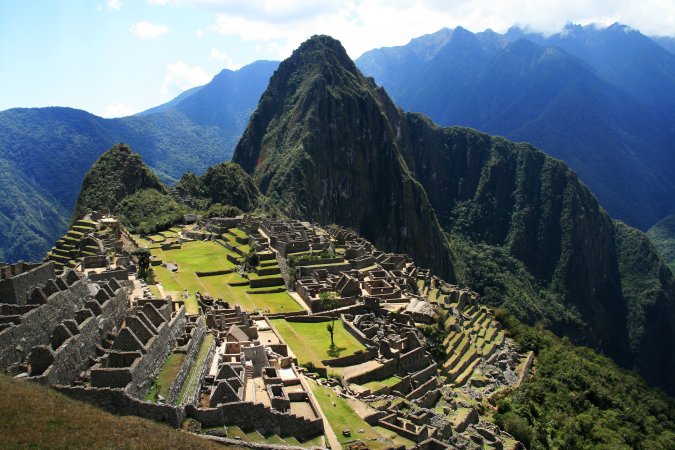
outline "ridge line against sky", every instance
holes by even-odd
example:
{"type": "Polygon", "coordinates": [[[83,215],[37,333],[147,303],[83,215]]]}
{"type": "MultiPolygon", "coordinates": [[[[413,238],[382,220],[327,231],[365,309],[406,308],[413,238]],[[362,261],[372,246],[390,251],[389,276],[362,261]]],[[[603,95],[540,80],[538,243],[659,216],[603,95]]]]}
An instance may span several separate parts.
{"type": "Polygon", "coordinates": [[[543,0],[535,3],[530,0],[487,0],[467,1],[419,0],[414,2],[399,0],[345,0],[329,2],[317,0],[125,0],[46,0],[20,1],[0,0],[0,55],[4,64],[0,76],[0,110],[19,107],[67,106],[82,109],[104,117],[117,117],[133,114],[167,101],[189,88],[207,83],[224,68],[235,69],[257,60],[281,60],[312,34],[328,34],[340,40],[353,59],[373,48],[406,44],[413,38],[445,28],[463,27],[475,33],[489,28],[502,33],[514,24],[533,32],[551,34],[561,30],[567,23],[608,25],[618,22],[639,30],[646,35],[675,36],[675,2],[663,0],[626,1],[543,0]]]}

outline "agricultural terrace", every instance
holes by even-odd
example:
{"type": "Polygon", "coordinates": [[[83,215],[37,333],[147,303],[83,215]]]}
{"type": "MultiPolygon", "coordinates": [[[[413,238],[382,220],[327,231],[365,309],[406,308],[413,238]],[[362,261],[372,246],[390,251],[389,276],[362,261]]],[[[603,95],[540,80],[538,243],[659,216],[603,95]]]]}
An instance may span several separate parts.
{"type": "Polygon", "coordinates": [[[290,322],[283,319],[272,319],[272,324],[298,359],[298,364],[312,363],[316,366],[322,366],[321,360],[350,355],[359,350],[367,350],[356,338],[349,333],[339,319],[335,321],[334,341],[336,348],[331,349],[330,335],[326,327],[330,322],[307,323],[301,322],[290,322]]]}
{"type": "Polygon", "coordinates": [[[270,313],[293,312],[302,310],[301,306],[296,303],[284,289],[278,289],[279,292],[265,292],[261,289],[252,289],[247,285],[240,286],[230,285],[247,281],[235,272],[218,275],[198,277],[195,272],[207,272],[227,270],[235,270],[236,266],[227,259],[227,255],[232,252],[218,243],[211,241],[190,241],[183,243],[181,249],[163,250],[157,246],[150,249],[152,255],[163,262],[176,264],[179,271],[173,272],[162,266],[154,266],[157,281],[162,284],[165,293],[171,295],[175,301],[181,301],[185,303],[188,314],[198,314],[198,306],[195,295],[197,291],[203,294],[229,301],[232,305],[237,304],[247,311],[259,309],[270,313]]]}

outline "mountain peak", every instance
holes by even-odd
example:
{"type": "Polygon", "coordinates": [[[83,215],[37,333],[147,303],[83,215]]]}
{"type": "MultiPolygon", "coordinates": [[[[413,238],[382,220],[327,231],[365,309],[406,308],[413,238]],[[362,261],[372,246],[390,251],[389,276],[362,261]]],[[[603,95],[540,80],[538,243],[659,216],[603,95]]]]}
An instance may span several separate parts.
{"type": "Polygon", "coordinates": [[[314,35],[304,42],[292,53],[291,57],[282,63],[294,67],[312,65],[337,65],[343,67],[351,72],[356,72],[356,67],[344,48],[338,40],[326,35],[314,35]]]}
{"type": "Polygon", "coordinates": [[[73,220],[83,217],[86,213],[104,208],[113,209],[125,197],[143,189],[154,189],[164,193],[165,189],[157,177],[143,162],[140,155],[134,152],[128,145],[121,143],[115,145],[103,153],[87,173],[84,178],[73,216],[73,220]]]}

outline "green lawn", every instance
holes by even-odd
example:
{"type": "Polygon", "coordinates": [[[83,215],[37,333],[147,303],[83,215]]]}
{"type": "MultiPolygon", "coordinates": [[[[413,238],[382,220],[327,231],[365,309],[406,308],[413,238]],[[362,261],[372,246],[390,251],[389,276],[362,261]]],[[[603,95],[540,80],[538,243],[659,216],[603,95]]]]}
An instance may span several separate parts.
{"type": "Polygon", "coordinates": [[[309,323],[295,322],[288,322],[284,319],[273,319],[272,323],[278,332],[289,346],[298,359],[299,364],[310,362],[322,367],[321,360],[333,358],[339,356],[346,356],[352,354],[358,350],[367,350],[364,346],[346,330],[340,320],[336,320],[335,325],[334,340],[339,352],[335,353],[330,352],[330,335],[326,328],[330,322],[309,323]]]}
{"type": "Polygon", "coordinates": [[[155,402],[158,394],[167,399],[170,387],[175,379],[178,372],[185,359],[185,353],[172,353],[166,360],[158,376],[147,395],[145,396],[145,400],[155,402]]]}
{"type": "Polygon", "coordinates": [[[151,293],[157,298],[161,298],[159,290],[156,285],[148,285],[148,287],[151,293]]]}
{"type": "Polygon", "coordinates": [[[224,247],[212,241],[191,241],[183,243],[181,249],[169,250],[154,249],[150,252],[159,256],[165,262],[172,262],[178,264],[180,270],[192,272],[201,271],[201,272],[222,270],[235,268],[234,264],[227,260],[227,256],[230,252],[224,247]]]}
{"type": "Polygon", "coordinates": [[[243,238],[247,238],[248,236],[246,232],[238,228],[233,228],[227,231],[231,232],[230,233],[243,238]]]}
{"type": "Polygon", "coordinates": [[[380,427],[372,427],[359,416],[350,406],[348,401],[338,396],[332,389],[310,382],[311,389],[339,442],[345,447],[348,442],[355,440],[363,440],[370,449],[385,449],[395,446],[404,445],[407,449],[415,446],[414,442],[399,436],[395,433],[380,427]],[[348,428],[351,433],[351,437],[344,437],[341,432],[348,428]],[[363,433],[358,432],[363,429],[363,433]]]}
{"type": "Polygon", "coordinates": [[[302,307],[295,302],[286,291],[275,293],[263,293],[250,294],[245,292],[251,288],[247,286],[229,286],[228,282],[239,279],[239,274],[229,274],[204,277],[196,277],[193,273],[179,272],[173,273],[162,267],[156,267],[155,271],[158,281],[161,282],[166,292],[173,296],[175,301],[185,301],[188,314],[197,314],[197,306],[194,293],[198,291],[203,294],[229,301],[232,306],[238,304],[245,310],[250,311],[257,309],[267,310],[271,313],[293,312],[301,311],[302,307]],[[183,289],[187,289],[190,294],[190,298],[182,299],[183,289]]]}
{"type": "Polygon", "coordinates": [[[399,377],[394,376],[381,380],[368,382],[361,385],[365,388],[369,388],[371,391],[375,391],[383,387],[390,387],[394,386],[400,382],[401,380],[399,377]]]}

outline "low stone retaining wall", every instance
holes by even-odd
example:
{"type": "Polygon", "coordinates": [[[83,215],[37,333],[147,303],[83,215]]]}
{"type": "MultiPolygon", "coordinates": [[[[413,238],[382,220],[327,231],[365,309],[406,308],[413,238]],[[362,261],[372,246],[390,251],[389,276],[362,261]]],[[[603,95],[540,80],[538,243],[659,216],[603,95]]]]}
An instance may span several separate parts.
{"type": "Polygon", "coordinates": [[[332,367],[345,367],[363,363],[368,361],[373,360],[377,357],[378,353],[376,349],[372,348],[365,351],[358,351],[352,354],[347,356],[330,359],[322,360],[322,364],[332,367]]]}
{"type": "Polygon", "coordinates": [[[249,280],[249,284],[251,288],[268,287],[279,286],[285,284],[282,276],[277,277],[265,278],[254,278],[249,280]]]}
{"type": "Polygon", "coordinates": [[[199,408],[189,405],[185,408],[186,416],[198,421],[206,428],[228,425],[234,425],[246,430],[255,429],[264,434],[290,435],[300,439],[312,438],[323,433],[323,422],[320,418],[312,420],[308,420],[290,413],[283,413],[267,408],[261,404],[257,404],[245,402],[233,402],[220,405],[216,408],[199,408]],[[253,424],[258,425],[253,428],[253,424]]]}
{"type": "Polygon", "coordinates": [[[223,269],[225,270],[211,271],[196,271],[195,274],[198,277],[205,277],[221,275],[233,273],[235,269],[223,269]]]}
{"type": "Polygon", "coordinates": [[[185,409],[168,405],[158,404],[143,401],[132,397],[122,389],[96,388],[77,386],[63,386],[55,385],[54,389],[76,400],[83,401],[99,407],[113,414],[120,415],[130,415],[143,417],[152,420],[169,424],[175,428],[179,428],[186,416],[185,409]]]}
{"type": "Polygon", "coordinates": [[[314,323],[329,322],[333,319],[331,317],[319,316],[314,315],[312,316],[302,316],[288,317],[285,319],[289,322],[293,322],[314,323]]]}

